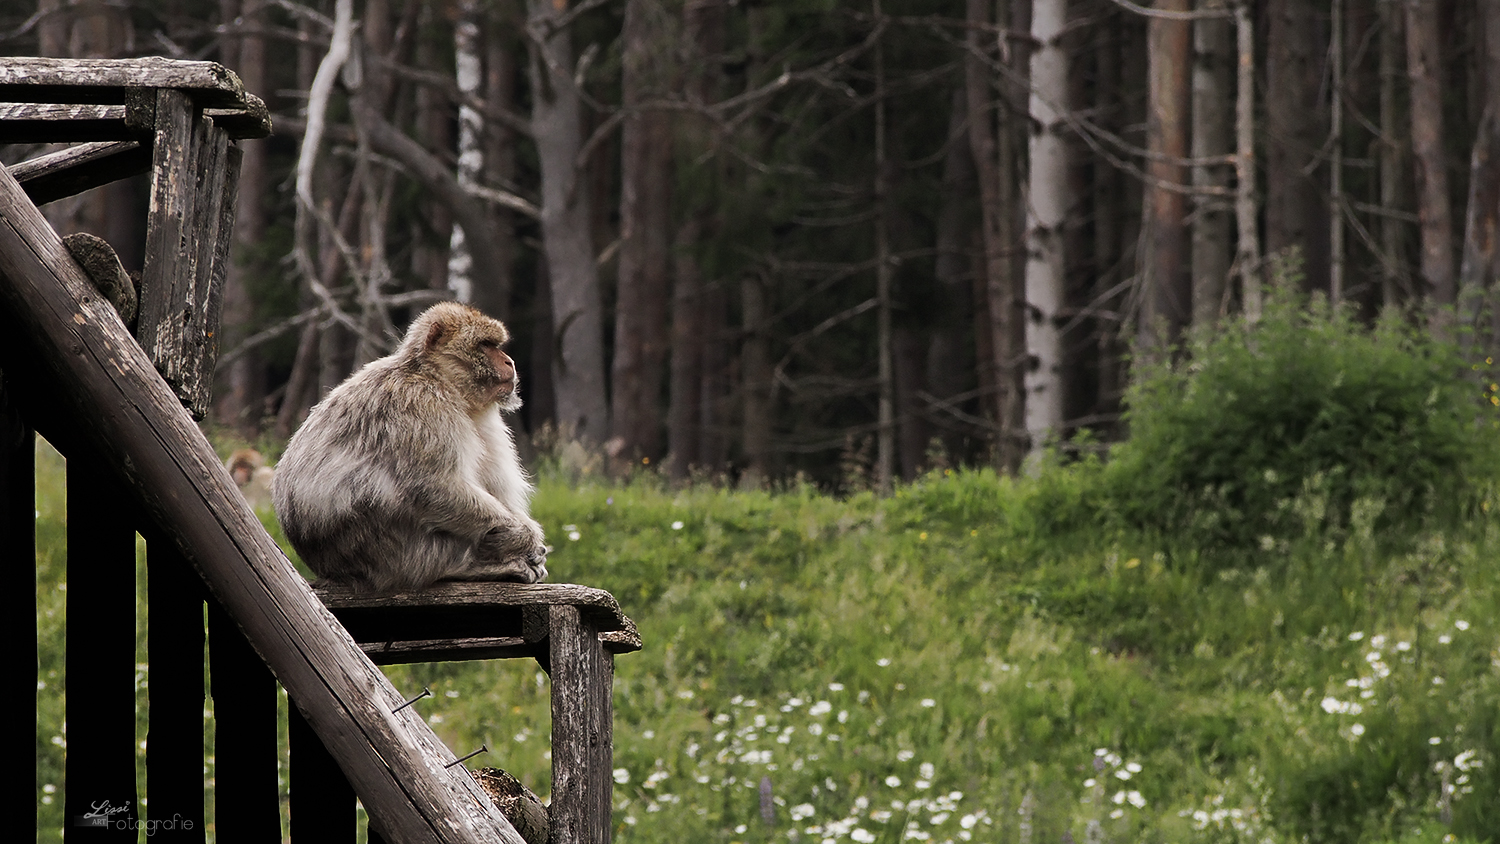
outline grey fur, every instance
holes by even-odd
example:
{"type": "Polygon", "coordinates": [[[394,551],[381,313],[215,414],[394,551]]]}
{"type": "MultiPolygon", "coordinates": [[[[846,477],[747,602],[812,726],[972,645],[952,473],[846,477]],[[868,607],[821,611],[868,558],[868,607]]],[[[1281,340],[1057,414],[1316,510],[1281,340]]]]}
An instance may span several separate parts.
{"type": "Polygon", "coordinates": [[[443,302],[417,317],[396,353],[365,365],[315,406],[278,463],[273,486],[274,506],[286,535],[303,560],[323,579],[383,592],[419,589],[442,579],[536,582],[546,577],[544,532],[529,515],[530,486],[519,464],[511,432],[499,414],[521,406],[512,362],[497,348],[509,338],[503,325],[466,306],[443,302]]]}

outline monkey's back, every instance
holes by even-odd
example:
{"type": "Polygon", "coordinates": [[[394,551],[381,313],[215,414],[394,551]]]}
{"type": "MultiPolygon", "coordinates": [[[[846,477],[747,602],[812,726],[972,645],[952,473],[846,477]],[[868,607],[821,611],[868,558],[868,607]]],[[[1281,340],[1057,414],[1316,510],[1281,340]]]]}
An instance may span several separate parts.
{"type": "Polygon", "coordinates": [[[287,538],[304,561],[321,578],[382,590],[421,587],[466,564],[475,539],[435,528],[425,516],[423,497],[433,486],[451,482],[465,433],[462,415],[453,413],[454,401],[418,367],[405,365],[395,355],[369,363],[317,404],[291,440],[278,466],[273,491],[273,504],[287,538]]]}

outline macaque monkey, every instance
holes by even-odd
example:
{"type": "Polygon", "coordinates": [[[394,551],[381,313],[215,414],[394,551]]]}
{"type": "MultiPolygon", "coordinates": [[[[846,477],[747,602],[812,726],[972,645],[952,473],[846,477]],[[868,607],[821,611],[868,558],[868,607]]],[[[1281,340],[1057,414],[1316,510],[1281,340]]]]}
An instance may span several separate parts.
{"type": "Polygon", "coordinates": [[[449,302],[433,306],[413,322],[396,353],[364,366],[317,404],[289,444],[277,468],[273,492],[275,509],[288,539],[311,569],[327,581],[383,592],[420,589],[440,580],[501,580],[531,583],[546,578],[544,532],[528,513],[532,488],[520,465],[512,435],[500,413],[519,409],[518,377],[512,360],[500,349],[510,339],[505,325],[467,306],[449,302]]]}
{"type": "Polygon", "coordinates": [[[257,450],[250,448],[241,448],[233,452],[225,462],[226,467],[243,495],[253,508],[257,510],[271,503],[271,491],[275,470],[265,465],[264,457],[257,450]]]}

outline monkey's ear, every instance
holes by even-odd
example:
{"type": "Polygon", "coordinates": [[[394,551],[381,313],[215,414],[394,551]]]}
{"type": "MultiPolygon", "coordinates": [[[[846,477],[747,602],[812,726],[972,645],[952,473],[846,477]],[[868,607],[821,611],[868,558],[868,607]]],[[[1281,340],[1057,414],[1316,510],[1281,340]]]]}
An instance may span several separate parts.
{"type": "Polygon", "coordinates": [[[424,342],[424,352],[431,352],[440,346],[444,340],[448,332],[448,328],[443,321],[439,320],[434,322],[429,327],[424,342]]]}

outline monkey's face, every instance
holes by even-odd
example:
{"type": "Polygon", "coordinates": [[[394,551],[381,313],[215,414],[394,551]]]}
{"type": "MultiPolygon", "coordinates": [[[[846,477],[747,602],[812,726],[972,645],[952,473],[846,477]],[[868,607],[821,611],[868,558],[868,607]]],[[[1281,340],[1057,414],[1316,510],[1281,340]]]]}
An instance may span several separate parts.
{"type": "Polygon", "coordinates": [[[504,324],[464,305],[449,302],[436,305],[417,319],[409,329],[398,355],[409,365],[427,368],[439,381],[456,389],[473,411],[483,411],[496,404],[503,410],[512,411],[520,407],[517,373],[513,362],[502,349],[509,339],[509,333],[504,324]]]}
{"type": "Polygon", "coordinates": [[[491,400],[498,403],[503,411],[512,411],[520,408],[520,399],[518,391],[519,379],[513,361],[493,339],[480,342],[479,347],[488,360],[490,369],[494,372],[494,385],[491,400]]]}

